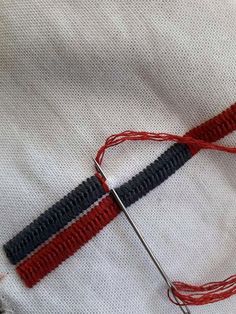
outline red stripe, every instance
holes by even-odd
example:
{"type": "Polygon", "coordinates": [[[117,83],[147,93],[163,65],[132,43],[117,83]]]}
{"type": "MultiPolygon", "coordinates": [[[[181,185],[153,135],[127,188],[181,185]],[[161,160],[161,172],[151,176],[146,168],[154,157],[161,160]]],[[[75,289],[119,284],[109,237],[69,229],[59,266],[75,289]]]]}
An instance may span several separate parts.
{"type": "MultiPolygon", "coordinates": [[[[85,244],[101,230],[105,226],[118,215],[120,211],[117,205],[109,195],[89,212],[71,225],[66,229],[62,231],[44,246],[38,250],[35,254],[23,261],[16,269],[17,272],[28,287],[32,287],[34,285],[45,276],[65,260],[76,252],[79,248],[85,244]]],[[[186,135],[209,142],[216,141],[230,133],[236,129],[236,103],[222,113],[190,131],[186,135]]],[[[193,155],[200,149],[193,146],[190,148],[193,155]]]]}
{"type": "Polygon", "coordinates": [[[16,268],[17,272],[28,287],[32,287],[35,284],[48,273],[54,269],[66,259],[72,255],[82,246],[86,243],[105,226],[119,214],[120,209],[110,196],[107,196],[96,206],[93,209],[55,237],[46,245],[40,249],[32,256],[24,261],[16,268]]]}
{"type": "MultiPolygon", "coordinates": [[[[190,136],[196,139],[200,139],[205,141],[208,142],[215,142],[227,135],[233,132],[236,128],[236,103],[235,103],[224,111],[215,117],[207,121],[199,126],[195,128],[194,128],[185,134],[186,136],[190,136]]],[[[196,146],[193,146],[189,145],[192,155],[196,154],[200,149],[196,146]]]]}

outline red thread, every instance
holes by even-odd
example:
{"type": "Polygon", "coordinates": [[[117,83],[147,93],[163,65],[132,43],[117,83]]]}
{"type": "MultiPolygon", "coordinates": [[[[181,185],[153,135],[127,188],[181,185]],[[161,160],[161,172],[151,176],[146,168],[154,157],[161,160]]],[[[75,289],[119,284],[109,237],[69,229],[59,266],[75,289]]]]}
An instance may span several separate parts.
{"type": "Polygon", "coordinates": [[[188,136],[181,136],[173,134],[165,133],[154,133],[142,131],[143,132],[135,131],[124,131],[124,132],[112,135],[106,141],[104,145],[100,148],[96,157],[97,162],[101,165],[106,150],[111,147],[118,145],[126,141],[159,141],[157,142],[166,141],[173,141],[189,145],[195,147],[196,150],[204,149],[208,149],[226,152],[231,153],[236,153],[236,147],[229,147],[215,144],[211,143],[198,139],[188,136]]]}
{"type": "Polygon", "coordinates": [[[108,148],[118,145],[126,141],[144,141],[148,140],[155,141],[173,141],[188,144],[190,148],[192,155],[196,154],[202,148],[222,151],[232,153],[236,153],[236,148],[228,147],[210,143],[216,141],[235,130],[236,126],[236,103],[235,103],[217,116],[196,127],[188,132],[183,136],[176,135],[165,133],[149,132],[145,132],[127,131],[119,133],[109,136],[106,140],[104,144],[97,153],[96,160],[101,165],[105,153],[108,148]]]}
{"type": "MultiPolygon", "coordinates": [[[[171,291],[174,295],[180,299],[185,305],[204,305],[220,301],[230,297],[236,293],[236,274],[224,280],[217,282],[212,282],[202,285],[198,286],[196,285],[192,285],[180,282],[175,282],[173,283],[176,289],[171,291]]],[[[170,291],[168,291],[168,297],[174,304],[178,305],[174,299],[170,296],[170,291]]]]}
{"type": "Polygon", "coordinates": [[[95,175],[99,180],[101,183],[105,192],[107,193],[109,192],[109,188],[107,184],[106,185],[106,181],[104,177],[98,172],[96,172],[95,175]]]}
{"type": "MultiPolygon", "coordinates": [[[[33,255],[21,263],[16,269],[18,273],[27,286],[31,287],[46,275],[58,266],[63,261],[74,253],[94,236],[106,225],[117,216],[120,211],[119,207],[111,197],[107,196],[96,206],[89,212],[53,238],[33,255]]],[[[212,144],[210,142],[218,140],[236,129],[236,103],[218,116],[193,129],[184,136],[173,135],[165,133],[156,133],[128,131],[110,136],[98,152],[96,159],[98,163],[101,163],[107,148],[114,146],[129,140],[145,140],[164,141],[169,140],[188,144],[193,155],[202,148],[209,149],[214,149],[232,153],[236,153],[236,148],[212,144]]],[[[180,282],[174,282],[176,289],[171,291],[185,304],[190,305],[201,305],[215,302],[226,299],[236,293],[236,274],[223,281],[208,283],[203,285],[195,286],[180,282]]],[[[174,304],[175,302],[168,291],[169,297],[174,304]]]]}

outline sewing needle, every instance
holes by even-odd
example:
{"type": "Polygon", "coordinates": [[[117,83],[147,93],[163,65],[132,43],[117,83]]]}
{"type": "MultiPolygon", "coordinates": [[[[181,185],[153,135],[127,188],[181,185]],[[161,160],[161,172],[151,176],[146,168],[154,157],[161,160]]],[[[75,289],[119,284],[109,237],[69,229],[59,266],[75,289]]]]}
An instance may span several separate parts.
{"type": "MultiPolygon", "coordinates": [[[[112,188],[110,192],[113,197],[118,204],[120,208],[125,215],[128,221],[132,227],[151,259],[163,278],[167,285],[170,289],[171,291],[176,290],[176,288],[170,279],[165,272],[160,263],[156,258],[148,244],[146,242],[143,236],[139,230],[131,217],[127,211],[126,208],[120,198],[116,191],[112,188]]],[[[172,293],[174,298],[181,310],[183,314],[192,314],[187,306],[180,303],[181,301],[176,297],[174,293],[172,293]]],[[[94,158],[93,160],[96,168],[98,172],[102,175],[105,180],[107,179],[101,167],[94,158]]]]}

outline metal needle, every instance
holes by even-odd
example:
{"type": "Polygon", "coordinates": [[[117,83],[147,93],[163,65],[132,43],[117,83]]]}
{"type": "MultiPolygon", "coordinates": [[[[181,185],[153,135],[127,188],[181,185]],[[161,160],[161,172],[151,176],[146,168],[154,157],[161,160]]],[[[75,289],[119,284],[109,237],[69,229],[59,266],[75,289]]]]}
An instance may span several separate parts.
{"type": "MultiPolygon", "coordinates": [[[[130,216],[127,211],[126,208],[120,198],[115,189],[110,189],[110,193],[114,198],[125,215],[128,221],[132,227],[139,239],[143,245],[146,251],[155,265],[158,270],[169,288],[170,288],[171,291],[176,290],[175,286],[174,285],[165,272],[160,263],[156,258],[153,253],[151,249],[144,239],[144,238],[131,217],[130,216]]],[[[183,314],[191,314],[190,310],[189,309],[186,305],[182,305],[180,300],[173,294],[174,298],[181,310],[183,314]]],[[[106,177],[101,167],[97,162],[97,161],[93,159],[96,168],[99,173],[106,179],[106,177]]]]}

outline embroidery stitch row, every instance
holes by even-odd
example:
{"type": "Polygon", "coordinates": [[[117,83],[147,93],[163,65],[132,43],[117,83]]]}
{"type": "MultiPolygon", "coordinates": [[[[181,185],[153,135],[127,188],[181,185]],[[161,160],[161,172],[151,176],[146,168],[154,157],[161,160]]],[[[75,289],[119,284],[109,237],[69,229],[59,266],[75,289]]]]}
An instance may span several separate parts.
{"type": "MultiPolygon", "coordinates": [[[[51,271],[83,245],[100,231],[108,222],[109,216],[112,220],[120,211],[111,201],[108,195],[86,215],[81,218],[59,234],[48,243],[29,258],[22,262],[17,268],[18,273],[29,287],[35,284],[49,272],[51,271]],[[109,215],[110,212],[105,209],[107,208],[111,210],[111,218],[109,215]]],[[[146,194],[156,186],[160,184],[185,163],[191,157],[190,150],[186,144],[175,144],[159,157],[155,162],[133,178],[127,183],[116,190],[126,207],[130,205],[146,194]]],[[[236,129],[236,105],[233,105],[230,109],[200,126],[192,131],[196,137],[203,137],[209,141],[216,140],[226,135],[236,129]],[[207,133],[208,125],[210,127],[207,133]]],[[[199,150],[194,147],[190,147],[195,153],[199,150]]],[[[186,134],[192,135],[191,131],[186,134]]]]}
{"type": "MultiPolygon", "coordinates": [[[[4,249],[11,263],[16,264],[22,260],[33,251],[80,214],[107,192],[104,182],[100,181],[98,177],[94,176],[83,182],[78,187],[40,216],[12,239],[4,245],[4,249]]],[[[118,187],[117,192],[125,206],[128,206],[146,194],[161,183],[181,166],[199,150],[196,146],[190,146],[183,144],[175,144],[170,148],[164,154],[141,172],[119,188],[118,187]],[[169,165],[167,162],[172,155],[175,157],[169,165]]],[[[186,135],[189,136],[211,142],[215,141],[235,130],[236,122],[236,103],[220,114],[188,132],[186,135]]]]}

